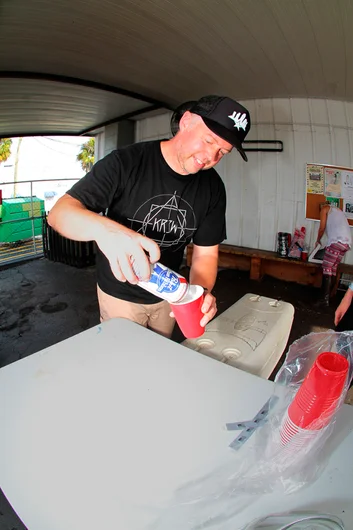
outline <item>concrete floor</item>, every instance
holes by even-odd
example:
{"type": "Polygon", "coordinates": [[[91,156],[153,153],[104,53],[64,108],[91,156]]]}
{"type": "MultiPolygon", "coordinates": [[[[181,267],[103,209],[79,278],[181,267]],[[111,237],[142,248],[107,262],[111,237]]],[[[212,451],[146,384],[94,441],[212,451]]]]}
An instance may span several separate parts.
{"type": "MultiPolygon", "coordinates": [[[[51,262],[45,259],[39,259],[0,271],[0,368],[96,325],[99,321],[98,305],[96,300],[95,273],[94,267],[78,269],[59,263],[51,262]]],[[[333,327],[334,310],[338,303],[342,293],[338,294],[331,307],[325,310],[318,311],[312,306],[318,296],[318,289],[267,278],[260,283],[249,280],[248,272],[221,270],[218,275],[217,283],[214,291],[218,301],[219,314],[248,292],[283,300],[293,304],[295,308],[295,316],[287,348],[296,339],[312,331],[321,331],[333,327]]],[[[26,530],[18,519],[0,491],[0,530],[26,530]]],[[[180,342],[183,338],[179,330],[175,329],[172,340],[180,342]]]]}
{"type": "MultiPolygon", "coordinates": [[[[54,263],[43,258],[35,260],[0,271],[0,367],[4,366],[96,325],[100,321],[96,296],[95,273],[94,267],[79,269],[60,263],[54,263]]],[[[219,314],[245,294],[249,292],[283,300],[292,303],[295,308],[295,316],[289,341],[289,345],[297,338],[311,331],[317,331],[333,327],[334,310],[339,300],[339,293],[329,309],[317,310],[312,306],[320,293],[317,289],[288,282],[281,281],[266,277],[260,282],[250,280],[248,272],[229,270],[220,270],[214,291],[217,298],[219,314]]],[[[177,328],[172,337],[176,341],[181,341],[183,337],[177,328]]]]}

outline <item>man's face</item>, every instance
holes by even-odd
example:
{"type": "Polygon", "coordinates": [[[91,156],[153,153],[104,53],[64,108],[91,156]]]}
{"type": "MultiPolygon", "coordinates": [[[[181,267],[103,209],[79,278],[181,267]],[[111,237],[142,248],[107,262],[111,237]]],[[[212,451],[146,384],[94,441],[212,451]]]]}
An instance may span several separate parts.
{"type": "Polygon", "coordinates": [[[194,115],[187,111],[180,120],[180,133],[177,154],[177,159],[183,174],[194,174],[201,170],[206,170],[215,166],[222,158],[226,154],[230,153],[233,147],[230,143],[224,140],[211,131],[204,123],[201,117],[194,115]]]}

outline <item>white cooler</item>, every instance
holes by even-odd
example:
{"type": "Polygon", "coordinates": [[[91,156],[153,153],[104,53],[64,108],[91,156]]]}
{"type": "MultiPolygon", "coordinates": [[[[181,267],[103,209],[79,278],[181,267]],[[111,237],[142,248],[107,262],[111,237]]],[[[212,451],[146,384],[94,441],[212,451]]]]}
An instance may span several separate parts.
{"type": "Polygon", "coordinates": [[[182,344],[187,347],[227,364],[231,365],[245,371],[267,379],[271,374],[279,360],[286,346],[294,317],[294,308],[292,304],[254,294],[248,293],[207,325],[204,335],[198,338],[185,340],[182,344]]]}

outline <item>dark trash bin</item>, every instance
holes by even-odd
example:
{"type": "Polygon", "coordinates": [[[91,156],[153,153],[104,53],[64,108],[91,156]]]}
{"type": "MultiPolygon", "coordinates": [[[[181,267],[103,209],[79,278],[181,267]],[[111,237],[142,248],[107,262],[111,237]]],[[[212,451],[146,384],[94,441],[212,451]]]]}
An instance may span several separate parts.
{"type": "Polygon", "coordinates": [[[95,245],[93,241],[85,242],[71,240],[61,235],[57,232],[48,224],[46,215],[43,215],[42,220],[43,251],[45,258],[51,261],[64,263],[79,268],[90,266],[95,264],[95,245]]]}

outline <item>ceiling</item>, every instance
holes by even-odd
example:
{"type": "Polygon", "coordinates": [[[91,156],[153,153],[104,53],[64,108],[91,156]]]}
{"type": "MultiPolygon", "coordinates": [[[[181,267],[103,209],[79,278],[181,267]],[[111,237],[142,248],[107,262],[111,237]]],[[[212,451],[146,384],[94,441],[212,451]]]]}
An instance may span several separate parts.
{"type": "Polygon", "coordinates": [[[124,118],[145,115],[148,110],[172,108],[183,102],[207,94],[224,94],[239,100],[274,97],[316,97],[353,101],[353,0],[0,0],[0,137],[39,134],[88,134],[103,125],[124,118]]]}

